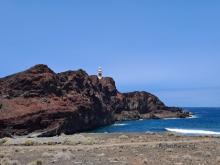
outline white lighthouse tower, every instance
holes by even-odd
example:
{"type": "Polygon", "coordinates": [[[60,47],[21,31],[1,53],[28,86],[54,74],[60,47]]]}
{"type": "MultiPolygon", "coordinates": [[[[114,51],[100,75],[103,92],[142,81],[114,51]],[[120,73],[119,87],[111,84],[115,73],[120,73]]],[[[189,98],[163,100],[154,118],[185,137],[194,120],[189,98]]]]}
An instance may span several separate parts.
{"type": "Polygon", "coordinates": [[[102,68],[100,66],[98,69],[98,75],[97,75],[99,79],[102,79],[102,73],[103,75],[102,68]]]}

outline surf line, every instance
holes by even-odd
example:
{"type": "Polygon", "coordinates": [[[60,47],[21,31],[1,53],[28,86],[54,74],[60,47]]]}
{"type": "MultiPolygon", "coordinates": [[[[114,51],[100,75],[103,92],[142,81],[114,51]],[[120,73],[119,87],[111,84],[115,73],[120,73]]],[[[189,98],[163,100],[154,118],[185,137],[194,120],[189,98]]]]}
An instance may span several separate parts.
{"type": "Polygon", "coordinates": [[[186,129],[179,129],[165,128],[165,130],[172,132],[180,133],[187,134],[198,134],[213,135],[220,135],[220,132],[217,132],[205,130],[200,130],[186,129]]]}

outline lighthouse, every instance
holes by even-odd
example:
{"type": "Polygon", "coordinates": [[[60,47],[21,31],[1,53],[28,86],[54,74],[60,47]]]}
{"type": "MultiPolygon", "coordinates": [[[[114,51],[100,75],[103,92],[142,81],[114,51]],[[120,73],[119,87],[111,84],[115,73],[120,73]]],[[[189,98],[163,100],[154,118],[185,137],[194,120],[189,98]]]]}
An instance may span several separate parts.
{"type": "Polygon", "coordinates": [[[99,79],[102,79],[102,73],[103,75],[102,68],[100,66],[98,69],[98,75],[97,75],[99,79]]]}

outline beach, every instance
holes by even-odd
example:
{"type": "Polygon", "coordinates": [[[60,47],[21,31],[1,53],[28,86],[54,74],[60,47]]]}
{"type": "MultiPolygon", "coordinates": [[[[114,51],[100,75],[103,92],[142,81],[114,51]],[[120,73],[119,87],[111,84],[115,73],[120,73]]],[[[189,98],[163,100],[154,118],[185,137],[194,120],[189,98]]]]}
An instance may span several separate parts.
{"type": "Polygon", "coordinates": [[[82,134],[68,135],[64,135],[52,137],[39,138],[33,137],[27,137],[5,138],[0,140],[0,159],[1,165],[6,164],[22,165],[27,164],[31,165],[52,164],[58,165],[63,164],[67,165],[74,164],[86,164],[90,165],[103,164],[125,164],[129,165],[150,164],[162,164],[167,165],[174,164],[178,165],[191,164],[209,164],[213,165],[220,164],[220,137],[216,136],[186,136],[170,133],[80,133],[82,134]]]}

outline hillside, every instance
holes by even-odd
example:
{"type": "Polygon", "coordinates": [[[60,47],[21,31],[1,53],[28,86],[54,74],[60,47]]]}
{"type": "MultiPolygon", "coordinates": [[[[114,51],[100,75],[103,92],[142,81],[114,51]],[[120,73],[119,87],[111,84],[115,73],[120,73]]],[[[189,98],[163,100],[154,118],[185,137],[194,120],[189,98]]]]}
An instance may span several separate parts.
{"type": "Polygon", "coordinates": [[[155,96],[146,92],[142,92],[120,93],[116,88],[114,80],[110,77],[106,77],[99,79],[94,75],[88,75],[84,70],[68,71],[60,73],[56,73],[45,65],[39,64],[25,71],[9,76],[0,79],[0,137],[18,135],[26,135],[32,133],[39,133],[39,136],[51,136],[58,135],[62,133],[69,134],[86,131],[102,126],[110,124],[116,121],[138,119],[142,118],[146,119],[153,118],[181,117],[182,118],[189,117],[190,113],[184,111],[180,108],[168,107],[155,96]]]}

